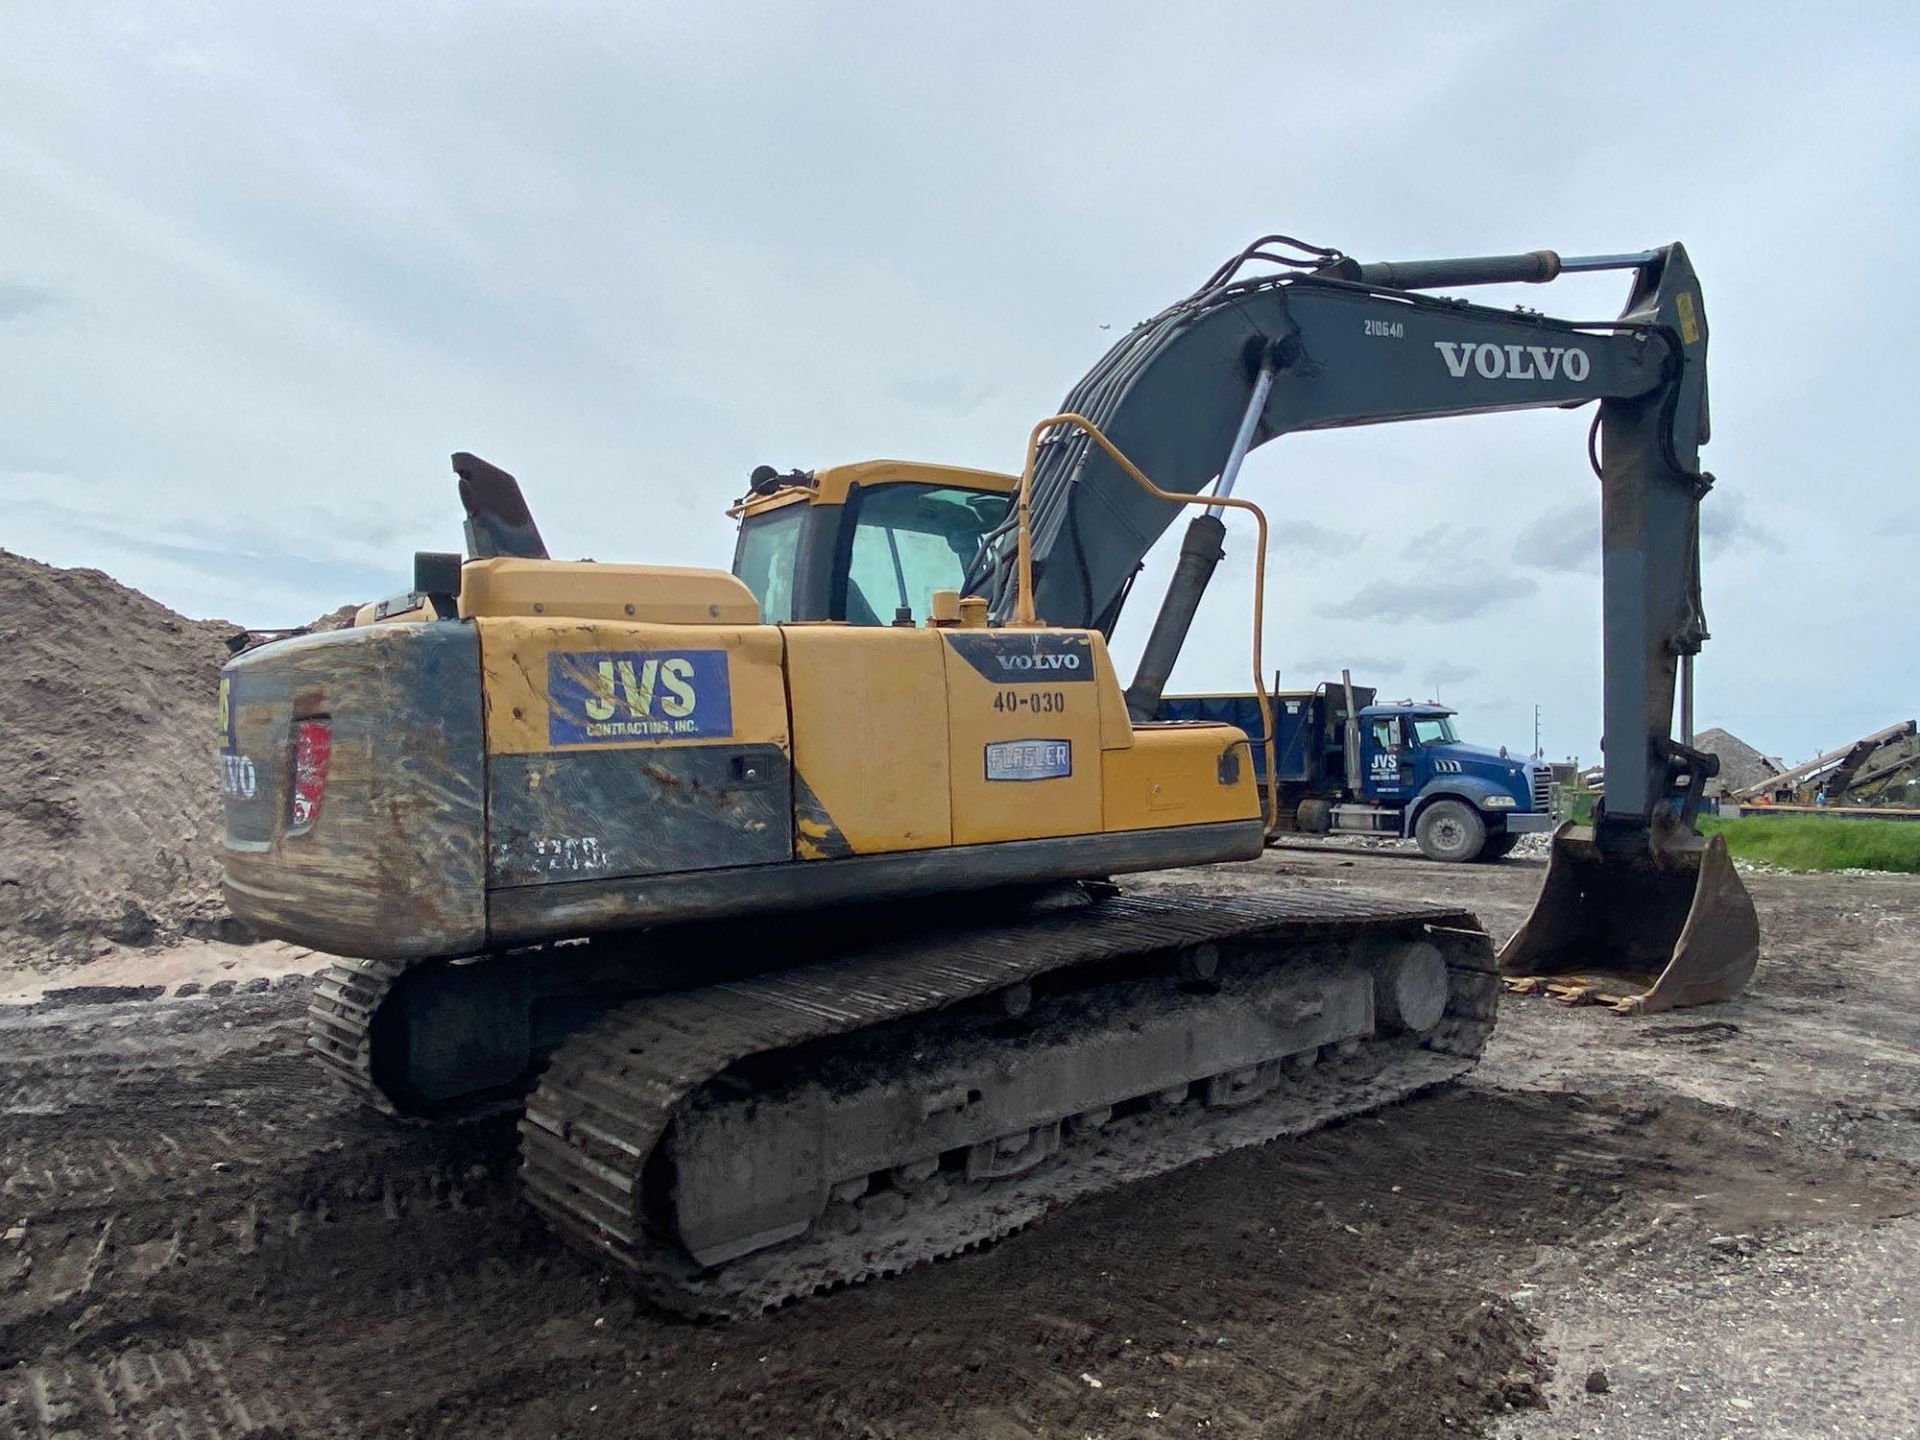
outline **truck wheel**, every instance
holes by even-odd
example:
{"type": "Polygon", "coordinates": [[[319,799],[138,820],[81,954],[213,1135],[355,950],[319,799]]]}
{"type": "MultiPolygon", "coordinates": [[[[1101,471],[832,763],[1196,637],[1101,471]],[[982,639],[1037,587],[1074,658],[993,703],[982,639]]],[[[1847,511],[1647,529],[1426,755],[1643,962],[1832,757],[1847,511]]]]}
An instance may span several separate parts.
{"type": "Polygon", "coordinates": [[[1520,838],[1518,834],[1504,832],[1497,834],[1489,834],[1477,858],[1483,862],[1497,861],[1511,852],[1520,838]]]}
{"type": "Polygon", "coordinates": [[[1416,837],[1422,853],[1431,860],[1454,863],[1472,860],[1479,855],[1487,838],[1485,823],[1472,807],[1458,800],[1444,799],[1436,801],[1423,811],[1416,825],[1416,837]]]}
{"type": "Polygon", "coordinates": [[[1310,798],[1300,802],[1296,812],[1296,826],[1300,831],[1315,835],[1327,835],[1331,829],[1331,802],[1324,799],[1310,798]]]}

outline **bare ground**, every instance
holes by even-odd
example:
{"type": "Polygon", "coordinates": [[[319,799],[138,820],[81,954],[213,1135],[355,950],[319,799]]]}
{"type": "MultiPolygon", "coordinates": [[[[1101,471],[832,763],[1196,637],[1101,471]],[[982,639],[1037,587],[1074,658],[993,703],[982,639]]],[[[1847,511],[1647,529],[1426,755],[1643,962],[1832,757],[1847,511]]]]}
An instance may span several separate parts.
{"type": "MultiPolygon", "coordinates": [[[[0,1434],[451,1436],[1226,1436],[1907,1435],[1920,1408],[1912,1297],[1920,1287],[1920,880],[1756,875],[1767,948],[1751,994],[1729,1006],[1643,1020],[1509,1000],[1484,1065],[1470,1082],[1305,1140],[1242,1153],[1076,1207],[988,1251],[725,1328],[662,1320],[547,1236],[513,1201],[510,1133],[499,1123],[442,1132],[381,1122],[320,1086],[299,1053],[305,972],[315,957],[277,948],[169,953],[146,975],[175,993],[139,1002],[104,987],[0,1009],[0,1434]]],[[[1175,889],[1345,883],[1471,903],[1499,936],[1519,922],[1543,871],[1284,852],[1246,866],[1154,877],[1175,889]]],[[[58,989],[143,978],[131,959],[31,982],[58,989]]],[[[0,993],[32,998],[27,975],[0,966],[0,993]]]]}

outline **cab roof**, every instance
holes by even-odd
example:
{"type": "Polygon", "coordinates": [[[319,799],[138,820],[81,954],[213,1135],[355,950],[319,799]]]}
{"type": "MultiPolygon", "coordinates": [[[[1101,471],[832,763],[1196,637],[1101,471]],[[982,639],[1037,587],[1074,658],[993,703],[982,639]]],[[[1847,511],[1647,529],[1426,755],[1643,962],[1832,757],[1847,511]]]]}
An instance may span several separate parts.
{"type": "Polygon", "coordinates": [[[1392,714],[1410,714],[1420,717],[1445,717],[1457,714],[1457,710],[1434,702],[1401,701],[1397,702],[1380,702],[1363,707],[1357,712],[1360,719],[1392,714]]]}
{"type": "Polygon", "coordinates": [[[747,516],[801,501],[819,504],[844,504],[851,487],[903,482],[949,486],[995,494],[1009,494],[1019,486],[1018,475],[895,459],[876,459],[829,467],[813,472],[811,484],[785,486],[769,495],[750,495],[738,503],[737,510],[747,516]]]}

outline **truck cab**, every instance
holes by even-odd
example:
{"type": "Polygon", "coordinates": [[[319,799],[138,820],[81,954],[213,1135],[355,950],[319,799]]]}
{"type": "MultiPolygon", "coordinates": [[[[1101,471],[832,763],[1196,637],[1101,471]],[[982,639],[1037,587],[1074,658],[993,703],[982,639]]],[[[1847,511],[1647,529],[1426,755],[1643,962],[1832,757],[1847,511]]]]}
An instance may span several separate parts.
{"type": "Polygon", "coordinates": [[[1417,838],[1431,859],[1495,858],[1508,852],[1520,834],[1551,829],[1550,770],[1543,764],[1461,741],[1454,726],[1454,710],[1429,701],[1365,705],[1357,714],[1361,745],[1361,791],[1358,798],[1397,820],[1398,833],[1417,838]]]}
{"type": "MultiPolygon", "coordinates": [[[[1374,688],[1331,681],[1312,690],[1281,690],[1276,676],[1271,707],[1274,724],[1278,828],[1313,834],[1372,834],[1417,839],[1428,858],[1445,861],[1493,860],[1508,854],[1521,835],[1552,828],[1551,771],[1545,764],[1459,740],[1452,709],[1433,702],[1377,702],[1374,688]]],[[[1248,732],[1254,777],[1264,790],[1268,783],[1261,711],[1254,694],[1238,693],[1163,696],[1155,715],[1161,722],[1226,721],[1248,732]]]]}

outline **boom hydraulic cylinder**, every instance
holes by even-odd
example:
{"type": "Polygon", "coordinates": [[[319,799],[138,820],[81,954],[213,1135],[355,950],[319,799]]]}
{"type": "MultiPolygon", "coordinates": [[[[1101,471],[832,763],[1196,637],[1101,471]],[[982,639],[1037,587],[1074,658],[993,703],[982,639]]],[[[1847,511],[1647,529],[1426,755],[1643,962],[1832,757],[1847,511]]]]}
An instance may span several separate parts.
{"type": "MultiPolygon", "coordinates": [[[[1216,502],[1189,523],[1174,574],[1126,696],[1129,717],[1137,723],[1153,719],[1167,683],[1213,573],[1224,554],[1224,507],[1216,502]]],[[[1249,400],[1214,492],[1217,499],[1231,495],[1271,392],[1278,365],[1278,357],[1270,354],[1256,375],[1249,400]]]]}

